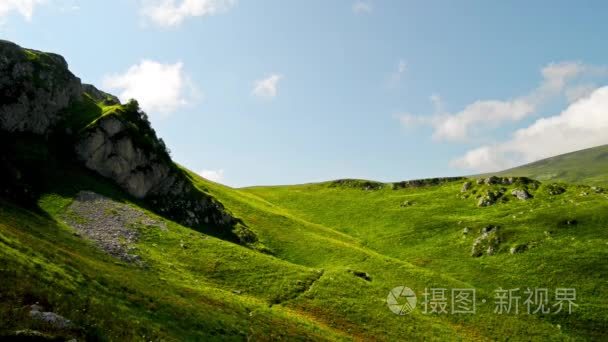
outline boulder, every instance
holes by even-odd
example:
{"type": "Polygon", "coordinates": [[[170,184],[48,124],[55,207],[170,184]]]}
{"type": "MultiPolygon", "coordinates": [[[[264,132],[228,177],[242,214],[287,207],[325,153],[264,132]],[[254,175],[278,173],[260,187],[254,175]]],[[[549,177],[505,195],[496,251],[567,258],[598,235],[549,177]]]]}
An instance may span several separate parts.
{"type": "Polygon", "coordinates": [[[489,225],[482,229],[479,236],[475,240],[471,248],[471,256],[475,257],[479,257],[483,255],[484,251],[488,255],[494,255],[498,250],[501,240],[499,233],[499,226],[489,225]]]}
{"type": "Polygon", "coordinates": [[[471,188],[472,184],[470,181],[467,181],[463,183],[461,190],[461,192],[465,192],[467,191],[471,188]]]}
{"type": "Polygon", "coordinates": [[[30,306],[29,316],[33,319],[49,325],[55,329],[68,329],[73,326],[71,321],[62,316],[52,312],[44,311],[40,305],[35,304],[30,306]]]}
{"type": "Polygon", "coordinates": [[[532,197],[527,190],[523,189],[513,189],[511,192],[511,194],[520,200],[527,200],[531,198],[533,198],[532,197]]]}

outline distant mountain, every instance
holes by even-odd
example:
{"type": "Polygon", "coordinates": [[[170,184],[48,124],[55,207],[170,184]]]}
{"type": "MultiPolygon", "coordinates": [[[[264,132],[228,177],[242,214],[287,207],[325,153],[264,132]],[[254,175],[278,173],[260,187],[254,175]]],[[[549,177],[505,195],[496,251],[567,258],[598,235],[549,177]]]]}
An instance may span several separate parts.
{"type": "Polygon", "coordinates": [[[597,185],[608,184],[608,145],[600,146],[573,152],[544,159],[517,167],[492,174],[503,176],[527,176],[542,181],[560,181],[574,183],[583,183],[591,185],[597,185]]]}

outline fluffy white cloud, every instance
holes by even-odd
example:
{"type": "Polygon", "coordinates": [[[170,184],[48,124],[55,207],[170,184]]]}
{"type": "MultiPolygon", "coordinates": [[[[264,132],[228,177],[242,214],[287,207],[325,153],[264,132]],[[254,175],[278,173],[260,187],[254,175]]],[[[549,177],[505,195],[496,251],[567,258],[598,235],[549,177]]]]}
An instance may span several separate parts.
{"type": "Polygon", "coordinates": [[[39,5],[43,4],[47,2],[47,0],[0,0],[0,18],[6,16],[11,12],[15,11],[24,17],[29,21],[31,20],[35,7],[39,5]]]}
{"type": "Polygon", "coordinates": [[[583,98],[588,96],[598,87],[592,84],[582,84],[569,87],[565,90],[566,97],[569,103],[575,102],[582,98],[583,98]]]}
{"type": "Polygon", "coordinates": [[[206,179],[216,182],[222,182],[224,179],[224,172],[223,168],[218,170],[203,170],[199,172],[200,176],[201,176],[206,179]]]}
{"type": "Polygon", "coordinates": [[[279,82],[283,79],[282,75],[274,73],[265,78],[258,80],[254,82],[254,87],[252,93],[256,96],[266,98],[273,98],[277,95],[278,91],[278,86],[279,82]]]}
{"type": "Polygon", "coordinates": [[[158,115],[165,116],[171,113],[190,102],[195,96],[195,90],[188,78],[183,70],[183,64],[180,62],[173,64],[165,64],[149,60],[143,60],[138,64],[131,66],[125,73],[106,76],[103,81],[104,88],[119,91],[119,97],[123,102],[133,98],[139,102],[142,109],[152,115],[158,115]]]}
{"type": "Polygon", "coordinates": [[[595,89],[591,94],[576,101],[558,115],[539,119],[528,127],[516,131],[511,139],[502,143],[490,146],[483,146],[467,152],[464,156],[451,162],[453,166],[483,172],[490,172],[552,156],[608,143],[608,90],[608,86],[595,89]]]}
{"type": "Polygon", "coordinates": [[[373,9],[371,3],[359,0],[352,5],[352,9],[354,13],[359,14],[370,13],[373,9]]]}
{"type": "MultiPolygon", "coordinates": [[[[433,137],[437,140],[460,141],[469,139],[472,131],[496,127],[505,122],[512,122],[520,120],[535,113],[540,106],[559,95],[564,94],[572,99],[581,95],[581,89],[567,86],[576,78],[585,75],[596,75],[604,72],[602,68],[585,65],[579,62],[562,62],[550,64],[541,69],[542,80],[538,87],[527,94],[510,100],[478,100],[466,106],[463,110],[453,113],[436,113],[424,116],[414,116],[406,113],[399,118],[403,125],[424,124],[432,126],[434,130],[433,137]]],[[[431,99],[435,107],[437,102],[431,99]]]]}
{"type": "Polygon", "coordinates": [[[183,0],[179,1],[175,0],[145,0],[142,10],[142,14],[152,22],[163,27],[179,26],[187,17],[200,17],[212,15],[227,11],[236,5],[236,0],[183,0]]]}

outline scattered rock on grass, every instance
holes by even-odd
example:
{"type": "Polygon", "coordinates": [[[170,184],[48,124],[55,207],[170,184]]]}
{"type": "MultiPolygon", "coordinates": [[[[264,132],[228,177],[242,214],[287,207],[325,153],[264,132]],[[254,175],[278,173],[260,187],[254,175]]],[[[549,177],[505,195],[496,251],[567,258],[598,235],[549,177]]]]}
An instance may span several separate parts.
{"type": "Polygon", "coordinates": [[[486,255],[494,255],[498,250],[501,240],[498,233],[500,227],[492,225],[488,225],[481,230],[479,238],[477,237],[472,246],[471,252],[471,256],[475,257],[479,257],[483,255],[485,250],[486,255]]]}
{"type": "Polygon", "coordinates": [[[30,310],[29,314],[32,319],[45,323],[52,327],[54,329],[59,329],[59,330],[71,328],[73,326],[71,321],[62,316],[52,312],[44,311],[43,307],[37,304],[35,304],[30,306],[30,310]]]}
{"type": "Polygon", "coordinates": [[[489,191],[485,191],[487,192],[481,196],[478,201],[477,206],[480,207],[486,207],[495,204],[499,196],[493,192],[489,191]]]}
{"type": "Polygon", "coordinates": [[[511,194],[520,200],[527,200],[531,198],[532,197],[528,191],[524,189],[515,189],[513,190],[512,190],[511,194]]]}
{"type": "Polygon", "coordinates": [[[553,184],[548,185],[548,191],[549,195],[559,195],[565,192],[566,190],[566,189],[558,184],[553,183],[553,184]]]}
{"type": "Polygon", "coordinates": [[[472,184],[470,181],[467,181],[463,183],[461,190],[461,192],[465,192],[467,191],[471,188],[472,184]]]}

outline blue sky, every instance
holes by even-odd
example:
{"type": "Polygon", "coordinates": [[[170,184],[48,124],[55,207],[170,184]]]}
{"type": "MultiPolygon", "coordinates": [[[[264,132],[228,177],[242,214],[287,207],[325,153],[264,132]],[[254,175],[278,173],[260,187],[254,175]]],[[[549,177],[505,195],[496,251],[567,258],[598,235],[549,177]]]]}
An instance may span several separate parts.
{"type": "Polygon", "coordinates": [[[608,89],[603,88],[608,78],[605,15],[608,3],[590,0],[583,6],[567,1],[376,1],[120,0],[95,1],[73,0],[1,0],[0,5],[0,36],[26,47],[63,54],[76,76],[124,99],[135,95],[152,119],[153,126],[171,148],[174,160],[208,177],[233,186],[300,183],[350,177],[388,181],[492,171],[560,153],[608,143],[608,89]]]}

